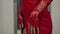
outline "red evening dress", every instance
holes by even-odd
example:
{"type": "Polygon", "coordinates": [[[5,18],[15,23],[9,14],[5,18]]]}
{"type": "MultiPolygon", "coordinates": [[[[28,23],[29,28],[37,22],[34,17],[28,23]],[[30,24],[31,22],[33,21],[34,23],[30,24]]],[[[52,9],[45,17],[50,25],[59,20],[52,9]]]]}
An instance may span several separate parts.
{"type": "MultiPolygon", "coordinates": [[[[48,10],[48,5],[53,1],[51,0],[22,0],[22,1],[18,14],[18,23],[21,24],[23,24],[19,21],[21,21],[19,15],[20,17],[20,13],[22,15],[23,19],[23,23],[25,27],[27,34],[52,34],[52,22],[50,12],[48,10]],[[43,8],[39,14],[38,17],[38,22],[34,16],[32,17],[30,17],[31,14],[35,7],[36,7],[41,3],[39,2],[44,1],[46,4],[44,8],[43,6],[43,8]]],[[[41,5],[41,7],[42,7],[42,6],[41,5]]],[[[22,26],[21,27],[22,29],[22,26]]]]}

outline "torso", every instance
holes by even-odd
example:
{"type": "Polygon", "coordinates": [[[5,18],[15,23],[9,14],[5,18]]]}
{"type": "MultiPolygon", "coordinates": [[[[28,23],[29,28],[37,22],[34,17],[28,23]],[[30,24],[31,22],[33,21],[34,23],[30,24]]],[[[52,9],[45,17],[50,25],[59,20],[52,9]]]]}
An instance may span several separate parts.
{"type": "MultiPolygon", "coordinates": [[[[21,9],[20,9],[23,14],[24,19],[25,19],[30,16],[30,15],[33,10],[38,4],[40,1],[41,0],[22,0],[21,9]]],[[[48,9],[44,10],[43,12],[45,12],[47,10],[48,12],[48,9]]]]}

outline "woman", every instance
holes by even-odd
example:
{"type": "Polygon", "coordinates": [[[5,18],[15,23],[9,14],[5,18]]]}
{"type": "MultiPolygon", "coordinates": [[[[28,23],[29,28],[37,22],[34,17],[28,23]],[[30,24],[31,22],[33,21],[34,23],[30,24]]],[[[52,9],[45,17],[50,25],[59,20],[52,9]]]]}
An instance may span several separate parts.
{"type": "Polygon", "coordinates": [[[21,5],[18,13],[18,22],[19,22],[19,25],[22,32],[23,34],[52,34],[52,21],[51,20],[50,12],[48,11],[48,5],[52,2],[52,0],[22,0],[21,6],[21,5]],[[23,29],[23,32],[22,29],[23,29]],[[24,29],[23,28],[24,28],[24,29]]]}

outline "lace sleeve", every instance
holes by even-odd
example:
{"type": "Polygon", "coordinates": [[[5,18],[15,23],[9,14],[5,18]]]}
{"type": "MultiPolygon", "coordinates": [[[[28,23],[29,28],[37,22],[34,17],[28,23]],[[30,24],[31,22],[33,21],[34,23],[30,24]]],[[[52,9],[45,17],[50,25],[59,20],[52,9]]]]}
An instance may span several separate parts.
{"type": "Polygon", "coordinates": [[[46,8],[48,7],[48,5],[53,1],[51,0],[41,0],[38,5],[39,6],[35,7],[35,10],[39,10],[40,12],[46,8]]]}

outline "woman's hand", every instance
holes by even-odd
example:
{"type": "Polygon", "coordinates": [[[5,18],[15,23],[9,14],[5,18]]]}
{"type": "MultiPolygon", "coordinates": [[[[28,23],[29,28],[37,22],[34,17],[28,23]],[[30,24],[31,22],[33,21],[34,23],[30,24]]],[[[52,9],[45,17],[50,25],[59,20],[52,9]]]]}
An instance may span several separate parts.
{"type": "Polygon", "coordinates": [[[24,26],[23,21],[23,17],[19,14],[18,18],[19,22],[19,27],[21,31],[21,34],[22,34],[22,29],[24,26]]]}
{"type": "Polygon", "coordinates": [[[34,11],[30,14],[32,15],[30,16],[34,24],[34,25],[32,26],[37,27],[38,23],[38,19],[39,11],[34,11]]]}

